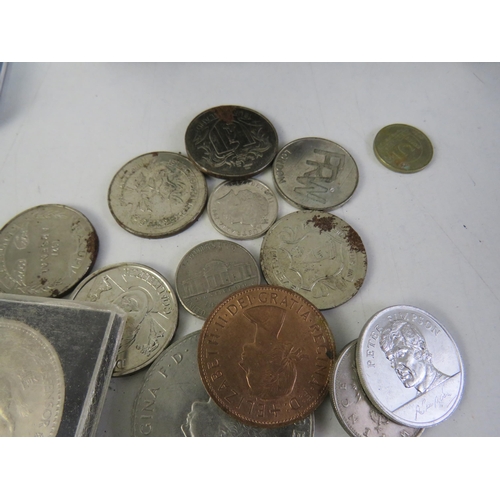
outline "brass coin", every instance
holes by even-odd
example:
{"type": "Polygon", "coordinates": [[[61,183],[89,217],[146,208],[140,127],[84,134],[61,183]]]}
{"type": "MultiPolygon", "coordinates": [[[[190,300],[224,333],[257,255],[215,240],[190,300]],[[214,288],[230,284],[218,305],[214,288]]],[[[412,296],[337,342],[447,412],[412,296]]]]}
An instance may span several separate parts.
{"type": "Polygon", "coordinates": [[[433,154],[433,149],[432,144],[426,135],[418,129],[409,125],[403,124],[392,124],[381,129],[377,134],[374,141],[374,152],[379,161],[388,168],[399,173],[413,173],[421,170],[428,165],[432,158],[433,154]]]}
{"type": "Polygon", "coordinates": [[[272,286],[254,286],[234,293],[216,307],[205,322],[200,338],[198,354],[198,362],[202,380],[210,396],[226,412],[246,424],[271,428],[290,424],[304,418],[315,410],[327,395],[329,379],[335,356],[335,342],[326,320],[316,307],[299,294],[285,288],[272,286]]]}

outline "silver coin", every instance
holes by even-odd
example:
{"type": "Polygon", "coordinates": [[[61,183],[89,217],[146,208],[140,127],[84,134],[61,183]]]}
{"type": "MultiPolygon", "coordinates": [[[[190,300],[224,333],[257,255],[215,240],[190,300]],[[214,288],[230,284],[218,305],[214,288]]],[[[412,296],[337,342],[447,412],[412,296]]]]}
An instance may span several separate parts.
{"type": "Polygon", "coordinates": [[[260,172],[270,165],[276,154],[278,147],[278,137],[275,129],[268,119],[256,111],[239,106],[225,105],[209,109],[201,113],[190,122],[185,135],[186,150],[189,158],[205,173],[212,176],[231,180],[248,178],[260,172]]]}
{"type": "Polygon", "coordinates": [[[235,239],[252,239],[262,236],[270,228],[277,218],[278,210],[278,202],[272,190],[262,182],[254,179],[248,179],[239,181],[226,181],[220,184],[212,193],[209,198],[207,209],[210,220],[216,229],[225,236],[235,239]]]}
{"type": "Polygon", "coordinates": [[[356,360],[360,379],[367,395],[373,404],[384,414],[396,422],[413,427],[428,427],[436,425],[450,416],[456,408],[461,398],[464,384],[464,369],[459,351],[453,339],[443,326],[430,314],[414,306],[401,305],[387,308],[374,315],[364,327],[358,341],[356,360]]]}
{"type": "Polygon", "coordinates": [[[0,437],[11,436],[36,437],[34,436],[56,436],[62,417],[65,392],[64,373],[56,351],[45,337],[36,330],[21,322],[0,317],[0,437]]]}
{"type": "Polygon", "coordinates": [[[170,342],[176,330],[178,321],[178,306],[176,296],[167,280],[159,273],[153,269],[144,265],[132,263],[122,263],[100,269],[93,273],[76,288],[72,295],[72,300],[117,305],[128,314],[127,321],[118,352],[113,376],[125,375],[143,368],[153,362],[170,342]]]}
{"type": "Polygon", "coordinates": [[[265,236],[261,248],[260,259],[263,275],[269,284],[288,288],[298,292],[320,309],[329,309],[343,304],[357,293],[362,285],[367,271],[367,261],[365,248],[357,232],[347,223],[335,215],[319,211],[302,211],[289,214],[279,219],[271,228],[265,236]]]}
{"type": "Polygon", "coordinates": [[[333,408],[340,423],[349,435],[357,437],[419,437],[424,430],[401,425],[392,421],[382,414],[371,404],[362,387],[357,373],[356,360],[356,349],[357,341],[353,341],[344,348],[336,362],[330,382],[330,395],[333,408]]]}
{"type": "Polygon", "coordinates": [[[329,211],[346,203],[352,196],[357,186],[359,177],[357,165],[351,155],[341,146],[331,141],[320,138],[311,137],[298,139],[286,145],[277,155],[273,163],[273,172],[275,185],[279,193],[291,204],[301,209],[308,209],[329,211]]]}
{"type": "Polygon", "coordinates": [[[147,238],[159,238],[174,235],[185,229],[195,222],[205,207],[208,191],[206,181],[202,173],[184,156],[169,152],[153,152],[136,157],[119,170],[111,182],[108,193],[108,202],[111,213],[120,226],[135,235],[147,238]]]}
{"type": "Polygon", "coordinates": [[[176,287],[179,300],[190,313],[202,319],[206,318],[214,307],[233,292],[246,287],[260,284],[261,278],[258,265],[248,250],[236,243],[224,240],[211,240],[201,243],[193,248],[183,257],[178,266],[176,274],[176,287]]]}
{"type": "Polygon", "coordinates": [[[6,224],[0,231],[0,292],[47,297],[60,297],[74,287],[91,269],[96,259],[98,250],[98,238],[93,226],[83,214],[69,207],[55,204],[36,206],[21,213],[6,224]]]}
{"type": "Polygon", "coordinates": [[[204,387],[200,377],[197,361],[198,344],[200,332],[198,331],[187,336],[168,347],[150,368],[136,399],[133,411],[133,436],[157,437],[161,436],[180,437],[196,437],[200,436],[211,437],[279,437],[308,437],[314,434],[314,416],[312,415],[297,423],[280,428],[270,429],[259,428],[243,424],[224,412],[210,397],[204,387]]]}

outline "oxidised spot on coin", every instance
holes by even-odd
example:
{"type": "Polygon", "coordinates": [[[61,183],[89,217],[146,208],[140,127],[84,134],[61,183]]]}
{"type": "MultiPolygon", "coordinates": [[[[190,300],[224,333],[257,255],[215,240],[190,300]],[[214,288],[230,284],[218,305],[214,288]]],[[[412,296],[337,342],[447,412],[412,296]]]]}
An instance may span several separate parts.
{"type": "Polygon", "coordinates": [[[348,233],[347,231],[346,239],[349,245],[351,250],[355,252],[360,252],[364,253],[365,249],[362,241],[360,237],[356,231],[351,227],[349,225],[348,233]]]}
{"type": "Polygon", "coordinates": [[[86,246],[88,254],[89,253],[95,252],[98,247],[98,241],[97,234],[95,233],[90,233],[86,241],[86,246]]]}
{"type": "Polygon", "coordinates": [[[316,215],[311,219],[305,222],[309,223],[313,223],[316,228],[320,229],[320,234],[325,231],[330,232],[336,225],[336,219],[332,217],[327,215],[323,216],[316,215]]]}
{"type": "Polygon", "coordinates": [[[234,112],[235,106],[220,106],[216,108],[215,109],[215,113],[218,118],[226,123],[232,123],[234,119],[234,112]]]}

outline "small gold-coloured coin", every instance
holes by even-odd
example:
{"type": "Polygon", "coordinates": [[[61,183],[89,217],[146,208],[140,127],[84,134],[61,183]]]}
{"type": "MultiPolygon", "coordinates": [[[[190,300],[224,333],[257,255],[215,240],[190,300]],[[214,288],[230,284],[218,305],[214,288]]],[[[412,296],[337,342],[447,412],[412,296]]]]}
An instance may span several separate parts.
{"type": "Polygon", "coordinates": [[[416,128],[405,124],[392,124],[381,129],[377,134],[374,141],[374,152],[379,161],[388,168],[399,173],[412,173],[417,172],[426,167],[431,160],[433,155],[433,147],[428,137],[422,132],[416,128]]]}

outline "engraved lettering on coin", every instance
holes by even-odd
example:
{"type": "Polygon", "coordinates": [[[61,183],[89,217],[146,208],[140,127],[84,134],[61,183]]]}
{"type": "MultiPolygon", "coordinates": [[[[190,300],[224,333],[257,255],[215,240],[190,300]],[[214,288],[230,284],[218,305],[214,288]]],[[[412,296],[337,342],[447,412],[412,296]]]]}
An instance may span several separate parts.
{"type": "Polygon", "coordinates": [[[0,231],[0,292],[47,297],[60,297],[74,287],[91,269],[97,257],[98,239],[94,227],[83,214],[67,206],[51,204],[38,206],[21,213],[6,224],[0,231]]]}
{"type": "Polygon", "coordinates": [[[196,332],[185,337],[168,347],[150,368],[135,403],[133,415],[133,428],[135,436],[235,437],[283,436],[296,437],[304,437],[313,435],[314,419],[313,415],[294,424],[274,429],[259,428],[246,425],[235,419],[222,410],[207,393],[200,378],[197,362],[197,353],[200,332],[196,332]]]}
{"type": "Polygon", "coordinates": [[[252,239],[263,235],[275,221],[278,213],[278,203],[275,195],[265,184],[254,179],[248,179],[241,181],[227,181],[220,184],[211,195],[208,202],[208,214],[213,225],[222,235],[235,239],[252,239]]]}
{"type": "Polygon", "coordinates": [[[117,305],[128,314],[127,322],[119,348],[113,375],[118,376],[132,373],[148,365],[157,358],[162,351],[170,342],[176,330],[178,319],[178,307],[176,297],[167,280],[156,271],[144,265],[129,263],[123,263],[106,267],[95,272],[79,285],[72,295],[72,299],[76,300],[117,305]]]}
{"type": "Polygon", "coordinates": [[[428,313],[412,306],[393,306],[376,314],[365,326],[360,337],[357,353],[358,369],[363,386],[374,405],[383,413],[394,421],[414,427],[427,427],[437,424],[450,416],[459,403],[463,389],[463,364],[458,350],[453,340],[446,330],[428,313]]]}
{"type": "Polygon", "coordinates": [[[357,293],[365,278],[367,266],[366,252],[360,237],[350,225],[336,216],[319,211],[303,211],[286,215],[277,221],[264,237],[260,255],[262,271],[266,280],[269,284],[281,286],[292,289],[300,293],[320,309],[326,309],[338,306],[351,298],[357,293]]]}
{"type": "Polygon", "coordinates": [[[185,137],[186,149],[189,158],[206,174],[225,179],[241,179],[249,177],[258,173],[271,164],[277,150],[278,140],[276,131],[271,123],[264,116],[248,108],[227,105],[215,107],[203,112],[192,120],[187,129],[185,137]]]}
{"type": "Polygon", "coordinates": [[[357,166],[353,158],[344,148],[329,140],[318,138],[302,138],[287,144],[277,155],[273,164],[273,172],[275,185],[279,193],[291,204],[302,209],[324,210],[328,211],[340,206],[349,200],[357,187],[359,176],[357,166]]]}
{"type": "Polygon", "coordinates": [[[33,437],[56,436],[61,421],[64,403],[65,388],[63,371],[57,353],[48,340],[40,333],[22,322],[0,318],[0,437],[12,436],[33,437]]]}
{"type": "Polygon", "coordinates": [[[167,152],[155,152],[142,155],[130,161],[119,170],[111,182],[108,194],[108,204],[114,218],[124,229],[138,236],[149,238],[158,238],[170,236],[183,230],[196,221],[205,206],[208,191],[204,176],[188,159],[179,154],[167,152]]]}
{"type": "Polygon", "coordinates": [[[335,365],[330,384],[331,401],[338,420],[349,435],[357,437],[416,437],[421,435],[423,430],[397,424],[378,411],[370,402],[363,390],[358,376],[355,357],[356,351],[356,341],[353,341],[344,348],[335,365]]]}
{"type": "Polygon", "coordinates": [[[426,135],[418,129],[409,125],[403,124],[393,124],[385,127],[378,132],[374,141],[374,151],[377,158],[383,165],[390,169],[400,173],[412,173],[420,171],[428,165],[432,158],[433,154],[433,149],[432,144],[426,135]]]}

